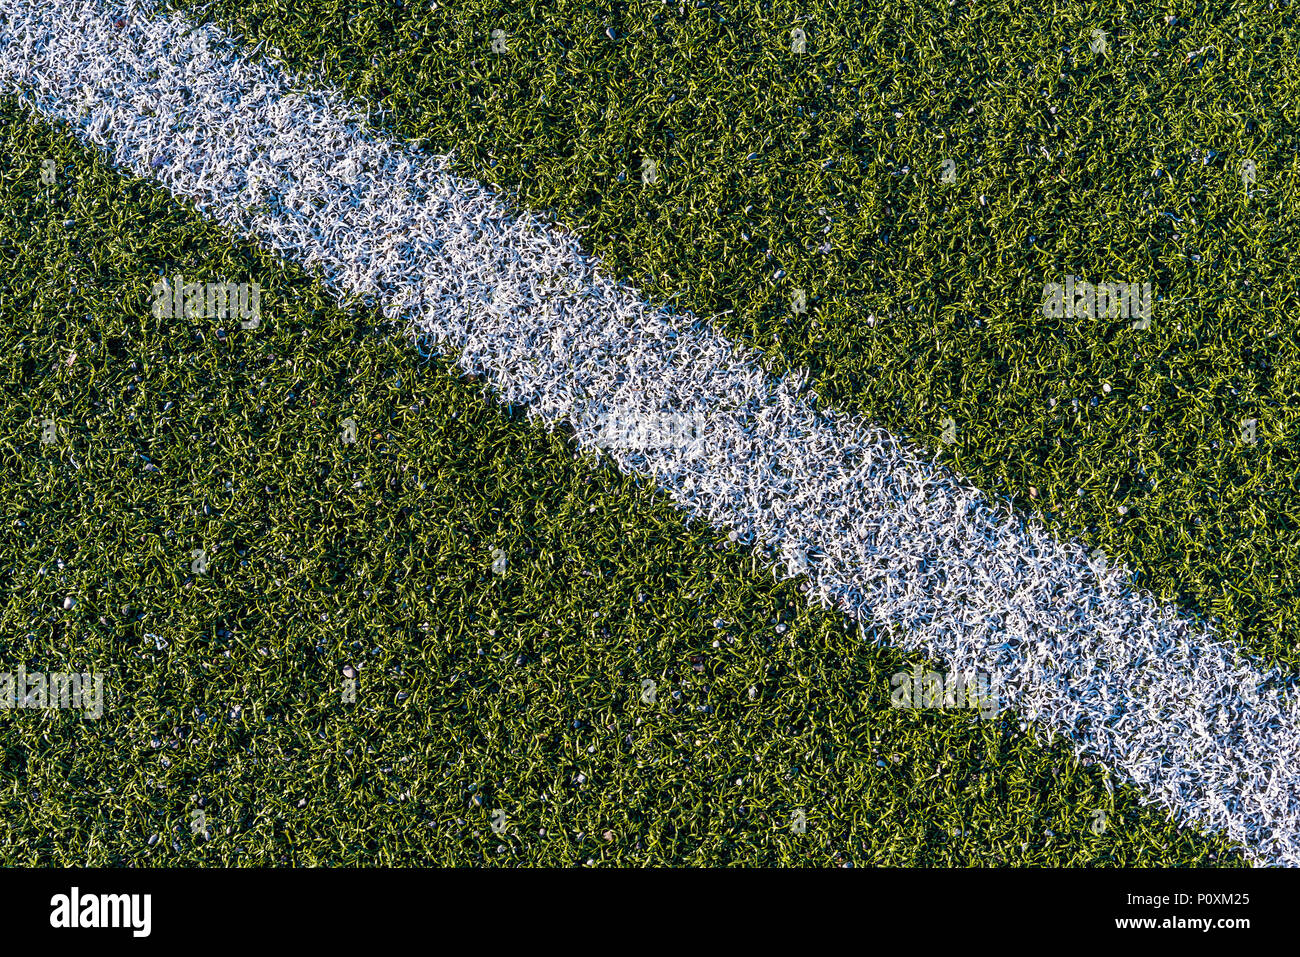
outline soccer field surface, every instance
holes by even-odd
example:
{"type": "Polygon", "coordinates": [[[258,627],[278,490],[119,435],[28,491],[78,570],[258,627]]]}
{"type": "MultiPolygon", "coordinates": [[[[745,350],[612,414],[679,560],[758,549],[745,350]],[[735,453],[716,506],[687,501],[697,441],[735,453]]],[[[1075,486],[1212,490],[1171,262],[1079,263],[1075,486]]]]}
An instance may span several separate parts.
{"type": "Polygon", "coordinates": [[[1245,15],[1226,5],[1097,8],[1075,3],[1041,20],[1012,5],[694,4],[254,3],[44,5],[0,1],[0,436],[0,672],[50,676],[34,704],[0,690],[6,864],[662,864],[1194,866],[1300,862],[1296,447],[1296,32],[1290,5],[1245,15]],[[102,676],[103,712],[52,707],[53,675],[102,676]]]}

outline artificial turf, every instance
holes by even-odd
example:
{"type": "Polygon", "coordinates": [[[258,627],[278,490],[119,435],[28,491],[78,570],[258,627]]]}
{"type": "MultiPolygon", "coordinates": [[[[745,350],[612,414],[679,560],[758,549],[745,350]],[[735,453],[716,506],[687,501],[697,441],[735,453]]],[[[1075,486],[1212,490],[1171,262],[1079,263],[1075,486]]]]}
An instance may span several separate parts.
{"type": "Polygon", "coordinates": [[[106,706],[98,721],[67,711],[9,711],[0,716],[0,858],[9,865],[741,864],[1130,865],[1240,863],[1239,850],[1185,827],[1071,755],[1062,739],[1043,747],[1023,735],[1013,712],[984,723],[969,712],[891,708],[890,676],[917,663],[818,607],[710,528],[691,526],[646,483],[624,476],[489,400],[441,359],[423,359],[370,308],[339,309],[310,276],[231,236],[158,188],[114,173],[100,155],[0,100],[0,484],[0,668],[107,673],[106,706]],[[260,283],[263,318],[258,328],[150,314],[153,280],[180,272],[198,280],[260,283]],[[344,701],[348,670],[356,674],[355,702],[344,701]],[[355,444],[342,439],[345,420],[357,423],[355,444]]]}
{"type": "Polygon", "coordinates": [[[1297,26],[1292,5],[1058,3],[1050,12],[1007,2],[756,2],[507,3],[491,0],[403,3],[398,0],[221,0],[172,6],[225,24],[285,63],[378,105],[374,121],[403,138],[457,154],[458,167],[579,231],[612,272],[656,300],[693,311],[764,350],[775,370],[807,366],[822,397],[927,445],[992,497],[1006,497],[1135,569],[1138,586],[1217,621],[1250,653],[1293,672],[1300,659],[1300,501],[1296,433],[1300,355],[1296,346],[1297,174],[1297,26]],[[1091,282],[1151,282],[1156,300],[1149,330],[1125,320],[1045,319],[1040,310],[1044,285],[1073,274],[1091,282]],[[1252,184],[1240,172],[1248,158],[1258,171],[1252,184]]]}

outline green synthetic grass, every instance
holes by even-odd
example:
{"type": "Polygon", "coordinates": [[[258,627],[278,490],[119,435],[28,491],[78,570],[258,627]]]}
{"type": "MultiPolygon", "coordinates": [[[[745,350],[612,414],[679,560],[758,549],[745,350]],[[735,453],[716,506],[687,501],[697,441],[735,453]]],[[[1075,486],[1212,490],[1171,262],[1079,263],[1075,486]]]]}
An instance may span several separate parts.
{"type": "Polygon", "coordinates": [[[219,0],[175,5],[201,11],[386,111],[375,121],[434,150],[456,150],[461,171],[493,183],[578,230],[611,271],[655,299],[708,316],[767,351],[774,369],[808,365],[824,398],[928,444],[991,496],[1007,496],[1136,569],[1139,584],[1189,610],[1216,617],[1253,653],[1292,670],[1300,661],[1300,494],[1296,428],[1300,405],[1294,265],[1300,258],[1295,102],[1300,93],[1296,19],[1289,3],[1236,9],[1227,3],[1057,4],[1049,14],[1018,3],[856,3],[845,0],[537,5],[474,0],[406,4],[374,0],[219,0]],[[1157,298],[1150,330],[1133,330],[1128,321],[1044,320],[1039,311],[1044,284],[1073,274],[1092,282],[1152,282],[1157,298]],[[1257,195],[1247,200],[1239,166],[1255,161],[1257,195]],[[1257,419],[1257,445],[1240,441],[1245,419],[1257,419]],[[1106,54],[1091,52],[1096,28],[1108,33],[1106,54]],[[956,183],[941,183],[943,159],[955,161],[956,183]],[[493,30],[504,30],[507,53],[492,52],[493,30]],[[805,31],[805,53],[794,53],[793,28],[805,31]],[[797,289],[806,294],[807,312],[793,310],[797,289]],[[941,440],[950,417],[956,441],[941,440]]]}
{"type": "Polygon", "coordinates": [[[891,709],[889,676],[918,662],[866,641],[707,528],[691,527],[647,485],[619,475],[490,402],[441,361],[423,361],[371,311],[340,311],[307,275],[237,241],[155,187],[120,177],[65,133],[21,117],[10,100],[0,107],[0,670],[107,672],[106,713],[97,722],[69,712],[0,711],[0,861],[7,865],[246,864],[600,864],[1189,865],[1241,863],[1237,849],[1175,825],[1064,748],[1032,745],[1008,713],[987,724],[966,713],[891,709]],[[254,331],[149,315],[153,278],[179,271],[195,279],[262,284],[262,324],[254,331]],[[358,670],[355,703],[343,703],[345,667],[358,670]],[[192,572],[193,549],[206,552],[207,574],[192,572]],[[358,423],[356,444],[341,441],[346,418],[358,423]],[[657,681],[656,704],[643,703],[644,680],[657,681]],[[507,555],[505,575],[492,572],[496,548],[507,555]],[[41,183],[45,161],[54,160],[56,183],[41,183]],[[43,445],[45,417],[62,432],[43,445]],[[196,838],[199,810],[212,837],[196,838]],[[791,826],[802,808],[806,834],[791,826]]]}

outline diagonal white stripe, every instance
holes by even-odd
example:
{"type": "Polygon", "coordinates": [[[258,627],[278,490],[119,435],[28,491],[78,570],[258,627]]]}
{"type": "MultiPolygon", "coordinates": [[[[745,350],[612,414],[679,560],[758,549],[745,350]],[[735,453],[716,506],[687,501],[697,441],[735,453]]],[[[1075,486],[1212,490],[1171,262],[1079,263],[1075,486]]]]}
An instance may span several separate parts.
{"type": "Polygon", "coordinates": [[[1041,524],[990,508],[976,491],[909,446],[854,418],[814,411],[798,377],[773,381],[750,352],[738,349],[703,322],[665,313],[599,273],[575,244],[530,215],[510,212],[481,185],[449,174],[447,159],[417,154],[366,128],[359,109],[329,90],[302,93],[279,71],[246,61],[219,30],[193,28],[145,3],[0,0],[0,87],[107,151],[119,166],[201,201],[209,216],[299,262],[320,265],[333,294],[371,296],[438,347],[459,353],[460,367],[485,375],[508,403],[525,404],[547,424],[568,418],[582,443],[608,450],[623,468],[652,474],[684,508],[751,541],[775,545],[791,575],[807,560],[812,593],[870,625],[887,626],[903,647],[920,650],[962,672],[991,671],[1008,699],[1044,733],[1063,733],[1176,816],[1247,843],[1259,861],[1300,864],[1300,747],[1296,702],[1256,688],[1279,677],[1256,670],[1205,627],[1127,586],[1122,568],[1096,576],[1081,544],[1056,542],[1041,524]],[[680,441],[681,429],[644,447],[600,423],[611,411],[623,420],[675,414],[705,425],[700,441],[680,441]]]}

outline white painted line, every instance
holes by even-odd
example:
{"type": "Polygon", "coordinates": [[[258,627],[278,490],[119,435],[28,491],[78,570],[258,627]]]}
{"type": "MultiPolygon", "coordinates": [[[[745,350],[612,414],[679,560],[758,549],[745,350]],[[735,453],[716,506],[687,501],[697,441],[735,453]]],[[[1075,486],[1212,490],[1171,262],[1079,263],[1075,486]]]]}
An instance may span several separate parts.
{"type": "Polygon", "coordinates": [[[886,433],[843,415],[814,413],[798,377],[774,381],[749,354],[691,317],[672,317],[597,272],[575,244],[529,214],[510,213],[480,184],[448,174],[446,159],[417,154],[364,127],[359,108],[330,91],[304,93],[280,72],[248,61],[217,30],[192,28],[144,3],[0,0],[0,83],[42,114],[69,122],[79,137],[105,149],[119,166],[192,198],[213,218],[305,265],[319,264],[334,295],[365,294],[490,381],[506,402],[527,405],[548,424],[568,418],[584,445],[605,447],[623,468],[652,474],[690,512],[778,549],[788,573],[807,564],[813,594],[958,670],[992,672],[1006,701],[1034,722],[1036,734],[1062,733],[1178,818],[1244,841],[1261,862],[1300,864],[1300,742],[1296,702],[1256,688],[1266,679],[1208,629],[1126,586],[1123,570],[1095,573],[1081,544],[1056,542],[1041,524],[990,508],[974,489],[886,433]],[[612,412],[622,422],[658,415],[659,438],[648,442],[601,420],[612,412]]]}

